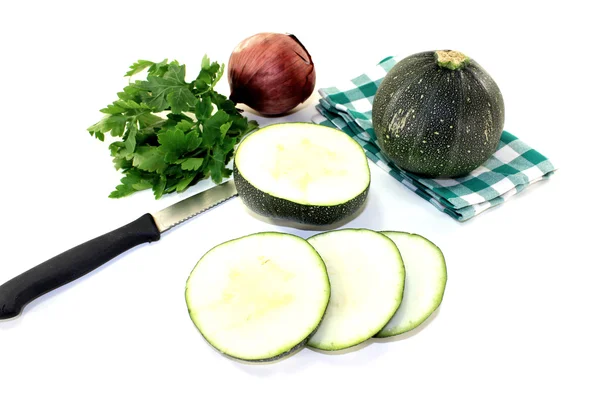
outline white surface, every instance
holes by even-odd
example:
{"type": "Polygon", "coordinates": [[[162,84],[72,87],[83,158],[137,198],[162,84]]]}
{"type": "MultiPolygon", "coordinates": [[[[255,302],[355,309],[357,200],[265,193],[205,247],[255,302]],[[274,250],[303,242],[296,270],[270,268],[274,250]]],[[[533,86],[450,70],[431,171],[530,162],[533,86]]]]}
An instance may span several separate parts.
{"type": "MultiPolygon", "coordinates": [[[[188,65],[194,75],[205,52],[222,63],[240,40],[260,31],[293,32],[311,52],[317,68],[317,87],[329,86],[354,75],[388,55],[451,47],[469,54],[488,70],[501,88],[506,105],[506,129],[536,147],[562,169],[551,179],[514,197],[510,201],[463,224],[454,221],[374,167],[367,209],[347,226],[418,232],[440,245],[448,261],[448,285],[443,305],[421,331],[390,343],[376,343],[344,355],[326,355],[306,349],[288,360],[265,366],[243,365],[221,357],[203,341],[187,314],[184,298],[185,279],[199,258],[212,246],[238,236],[265,230],[288,231],[306,237],[313,233],[270,225],[251,217],[237,198],[180,226],[155,243],[138,247],[83,278],[31,303],[19,319],[0,322],[0,398],[5,399],[49,399],[306,398],[345,398],[349,395],[419,399],[452,398],[471,399],[600,398],[597,384],[600,332],[598,319],[600,268],[597,252],[598,93],[597,14],[584,1],[548,2],[539,7],[526,2],[385,2],[372,0],[361,3],[304,2],[296,7],[282,2],[110,2],[21,1],[5,2],[0,13],[0,27],[2,219],[0,281],[4,281],[73,246],[203,189],[201,184],[181,196],[168,196],[156,202],[148,191],[118,201],[106,198],[121,176],[113,169],[106,145],[88,136],[86,128],[100,118],[98,110],[113,100],[125,82],[120,78],[135,59],[176,59],[188,65]]],[[[315,94],[307,105],[284,120],[307,121],[314,111],[315,94]]],[[[218,90],[228,90],[224,79],[218,90]]],[[[280,120],[258,119],[263,124],[280,120]]]]}

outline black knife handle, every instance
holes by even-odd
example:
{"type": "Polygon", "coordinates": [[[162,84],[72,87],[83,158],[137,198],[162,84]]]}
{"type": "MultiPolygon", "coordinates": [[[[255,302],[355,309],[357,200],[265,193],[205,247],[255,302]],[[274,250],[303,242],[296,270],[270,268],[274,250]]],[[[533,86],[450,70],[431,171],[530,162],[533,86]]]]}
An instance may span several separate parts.
{"type": "Polygon", "coordinates": [[[33,300],[92,271],[122,253],[140,244],[159,240],[160,234],[152,216],[147,213],[138,219],[117,229],[68,250],[19,275],[0,286],[0,320],[18,316],[26,305],[33,300]]]}

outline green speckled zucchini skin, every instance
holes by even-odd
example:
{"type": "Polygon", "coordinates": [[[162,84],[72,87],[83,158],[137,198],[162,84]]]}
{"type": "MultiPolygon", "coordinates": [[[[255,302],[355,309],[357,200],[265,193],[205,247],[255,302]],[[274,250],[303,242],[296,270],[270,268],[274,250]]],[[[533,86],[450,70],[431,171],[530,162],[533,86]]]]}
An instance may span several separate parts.
{"type": "Polygon", "coordinates": [[[504,123],[504,104],[502,95],[497,85],[484,69],[472,59],[461,69],[453,70],[438,66],[434,51],[415,54],[404,59],[394,66],[382,81],[374,98],[373,111],[373,127],[379,143],[384,153],[402,169],[425,177],[442,178],[463,176],[484,163],[495,151],[498,146],[504,123]]]}
{"type": "Polygon", "coordinates": [[[358,211],[366,201],[370,185],[360,194],[354,198],[344,203],[336,205],[330,206],[306,205],[297,203],[281,198],[273,196],[258,189],[248,182],[241,173],[234,161],[233,170],[233,175],[235,184],[240,198],[247,207],[254,212],[265,217],[285,220],[307,225],[321,226],[334,224],[352,215],[358,211]]]}

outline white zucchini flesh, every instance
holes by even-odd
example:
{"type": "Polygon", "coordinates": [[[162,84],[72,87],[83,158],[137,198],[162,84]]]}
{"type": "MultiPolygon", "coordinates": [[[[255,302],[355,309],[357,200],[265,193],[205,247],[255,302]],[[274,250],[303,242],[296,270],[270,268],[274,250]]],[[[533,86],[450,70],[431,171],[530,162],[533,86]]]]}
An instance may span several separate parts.
{"type": "Polygon", "coordinates": [[[325,312],[330,296],[330,286],[324,262],[314,248],[301,238],[290,234],[268,232],[254,234],[223,243],[208,251],[199,261],[189,276],[186,287],[186,300],[191,319],[208,342],[223,354],[239,359],[251,361],[268,361],[279,357],[302,346],[311,333],[316,330],[325,312]]]}
{"type": "Polygon", "coordinates": [[[445,290],[447,278],[447,272],[445,259],[441,250],[429,240],[421,236],[404,232],[382,232],[396,243],[403,258],[406,272],[406,279],[402,303],[394,316],[388,323],[376,336],[381,337],[395,336],[409,331],[421,325],[441,304],[445,290]]]}
{"type": "Polygon", "coordinates": [[[308,341],[308,346],[324,350],[339,350],[351,347],[367,340],[380,331],[396,312],[402,300],[405,274],[402,258],[394,242],[384,235],[367,229],[342,229],[316,235],[307,240],[317,250],[325,262],[331,285],[331,298],[325,315],[318,330],[308,341]]]}
{"type": "Polygon", "coordinates": [[[370,186],[370,171],[365,153],[358,143],[340,130],[310,123],[282,123],[267,126],[256,131],[243,140],[236,151],[235,163],[241,174],[248,182],[259,190],[275,197],[306,205],[329,206],[341,204],[355,198],[365,191],[370,186]]]}

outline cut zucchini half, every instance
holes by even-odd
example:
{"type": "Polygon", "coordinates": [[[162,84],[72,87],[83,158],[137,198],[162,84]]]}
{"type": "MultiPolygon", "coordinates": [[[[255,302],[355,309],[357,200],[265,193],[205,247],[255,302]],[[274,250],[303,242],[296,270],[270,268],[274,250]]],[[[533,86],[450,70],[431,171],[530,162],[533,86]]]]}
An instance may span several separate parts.
{"type": "Polygon", "coordinates": [[[370,338],[382,329],[398,309],[402,299],[405,273],[402,258],[394,242],[384,235],[367,229],[342,229],[316,235],[307,240],[319,253],[325,262],[331,285],[331,299],[320,327],[308,342],[308,346],[323,350],[342,350],[359,344],[370,338]]]}
{"type": "Polygon", "coordinates": [[[272,361],[300,349],[312,333],[317,329],[327,307],[330,296],[330,286],[324,262],[314,248],[303,239],[291,234],[268,232],[254,234],[223,243],[210,250],[200,259],[187,280],[185,297],[191,319],[205,339],[222,354],[245,361],[272,361]]]}
{"type": "Polygon", "coordinates": [[[257,214],[271,218],[288,220],[311,225],[330,225],[350,217],[360,209],[366,200],[370,184],[370,171],[365,152],[357,142],[340,130],[310,123],[281,123],[269,125],[254,132],[242,141],[236,151],[234,158],[234,180],[241,200],[246,206],[257,214]]]}
{"type": "Polygon", "coordinates": [[[388,337],[398,335],[409,331],[421,325],[441,304],[445,290],[447,278],[447,273],[445,259],[441,250],[433,243],[420,235],[403,232],[381,232],[394,241],[403,257],[406,271],[406,280],[403,300],[395,315],[382,330],[375,337],[388,337]]]}

